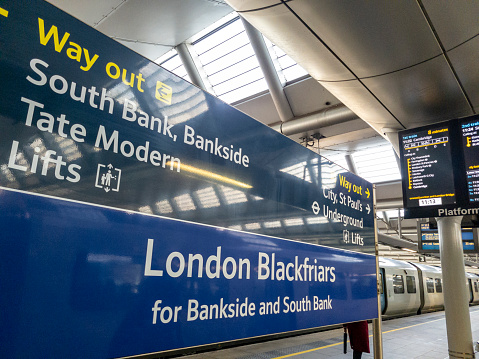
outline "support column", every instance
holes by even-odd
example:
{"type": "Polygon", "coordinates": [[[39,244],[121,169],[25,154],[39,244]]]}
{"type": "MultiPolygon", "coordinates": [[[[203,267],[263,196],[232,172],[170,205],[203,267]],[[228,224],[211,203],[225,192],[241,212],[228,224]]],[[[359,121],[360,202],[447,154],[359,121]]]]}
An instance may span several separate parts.
{"type": "Polygon", "coordinates": [[[202,78],[194,62],[186,43],[181,43],[175,47],[181,60],[185,68],[185,69],[193,84],[205,91],[210,91],[206,87],[202,78]]]}
{"type": "Polygon", "coordinates": [[[475,358],[474,352],[469,309],[469,298],[466,287],[466,280],[461,232],[461,226],[462,216],[457,216],[453,217],[446,217],[436,218],[438,226],[441,262],[443,278],[443,287],[449,355],[450,358],[455,358],[470,359],[475,358]]]}
{"type": "Polygon", "coordinates": [[[241,18],[248,37],[255,53],[271,94],[272,98],[281,120],[283,122],[290,120],[295,117],[284,92],[282,85],[277,74],[272,60],[270,56],[266,45],[261,33],[245,20],[241,18]]]}
{"type": "Polygon", "coordinates": [[[346,153],[345,158],[348,168],[349,171],[356,175],[359,173],[357,173],[357,169],[356,167],[353,159],[351,154],[347,154],[346,153]]]}

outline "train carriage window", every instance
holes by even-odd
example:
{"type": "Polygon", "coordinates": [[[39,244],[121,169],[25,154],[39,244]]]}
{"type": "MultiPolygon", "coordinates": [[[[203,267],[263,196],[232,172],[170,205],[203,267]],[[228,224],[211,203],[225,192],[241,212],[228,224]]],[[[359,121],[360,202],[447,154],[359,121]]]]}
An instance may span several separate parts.
{"type": "Polygon", "coordinates": [[[478,282],[474,282],[474,291],[477,292],[478,292],[478,282]]]}
{"type": "Polygon", "coordinates": [[[393,275],[393,283],[394,293],[397,294],[402,294],[405,292],[404,289],[404,285],[403,276],[401,275],[393,275]]]}
{"type": "Polygon", "coordinates": [[[440,278],[435,278],[435,284],[436,292],[438,293],[442,293],[442,282],[440,278]]]}
{"type": "Polygon", "coordinates": [[[410,293],[416,293],[416,288],[415,277],[413,276],[406,276],[406,280],[407,292],[410,293]]]}
{"type": "Polygon", "coordinates": [[[434,279],[432,278],[426,278],[426,283],[427,291],[428,293],[432,293],[436,292],[434,290],[434,279]]]}

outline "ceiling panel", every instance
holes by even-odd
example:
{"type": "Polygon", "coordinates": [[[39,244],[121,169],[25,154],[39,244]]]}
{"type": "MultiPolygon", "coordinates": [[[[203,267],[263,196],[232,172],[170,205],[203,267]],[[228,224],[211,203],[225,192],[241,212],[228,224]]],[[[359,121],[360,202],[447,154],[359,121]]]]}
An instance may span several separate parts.
{"type": "Polygon", "coordinates": [[[295,116],[301,116],[321,110],[329,106],[340,104],[342,103],[328,91],[325,88],[312,78],[310,78],[300,81],[286,87],[284,90],[289,103],[295,116]],[[308,93],[308,97],[304,95],[308,93]]]}
{"type": "MultiPolygon", "coordinates": [[[[357,130],[350,129],[349,122],[342,124],[348,126],[347,131],[337,135],[330,136],[320,139],[318,144],[321,149],[325,149],[332,150],[333,153],[339,151],[345,151],[345,153],[373,145],[381,145],[387,142],[386,140],[378,134],[375,130],[368,126],[369,127],[357,130]]],[[[366,127],[368,125],[363,122],[366,127]]]]}
{"type": "Polygon", "coordinates": [[[365,120],[369,125],[377,130],[381,134],[384,127],[399,129],[403,129],[402,124],[396,120],[392,114],[388,112],[386,108],[379,103],[376,99],[360,82],[355,80],[356,81],[328,82],[320,82],[324,87],[339,99],[349,108],[358,115],[361,119],[365,120]]]}
{"type": "Polygon", "coordinates": [[[168,46],[174,46],[186,40],[232,11],[229,6],[218,1],[198,0],[128,0],[96,28],[109,36],[161,44],[168,46]]]}
{"type": "Polygon", "coordinates": [[[432,22],[434,27],[440,38],[446,51],[469,39],[479,34],[479,7],[477,1],[465,0],[458,0],[450,1],[444,0],[440,1],[436,0],[421,0],[432,22]]]}
{"type": "Polygon", "coordinates": [[[359,78],[382,74],[414,65],[438,55],[441,51],[434,38],[417,2],[412,0],[392,1],[376,0],[348,2],[346,7],[344,2],[338,1],[323,1],[309,0],[307,1],[293,1],[288,4],[303,20],[359,78]]]}
{"type": "Polygon", "coordinates": [[[468,104],[461,92],[457,83],[443,56],[414,67],[401,71],[371,79],[363,79],[365,84],[378,98],[407,128],[416,127],[422,124],[440,121],[471,114],[468,104]]]}
{"type": "Polygon", "coordinates": [[[84,0],[80,1],[68,0],[49,0],[47,1],[80,20],[93,27],[116,8],[126,1],[124,0],[104,0],[100,1],[96,0],[84,0]]]}
{"type": "Polygon", "coordinates": [[[268,94],[263,95],[239,104],[234,106],[236,108],[259,121],[265,124],[269,125],[273,123],[280,122],[280,118],[277,111],[271,96],[268,92],[268,94]]]}
{"type": "Polygon", "coordinates": [[[123,41],[116,38],[115,40],[119,42],[123,45],[127,47],[141,55],[147,58],[151,61],[155,61],[161,56],[170,50],[171,50],[171,47],[153,44],[135,42],[133,41],[123,41]]]}
{"type": "Polygon", "coordinates": [[[479,36],[456,48],[448,52],[448,55],[455,70],[467,94],[475,109],[476,113],[479,111],[479,65],[477,60],[479,53],[479,36]]]}
{"type": "Polygon", "coordinates": [[[331,81],[335,81],[353,79],[354,77],[314,36],[284,5],[281,5],[259,11],[240,13],[243,17],[262,33],[272,42],[284,51],[307,71],[313,78],[331,81]],[[277,32],[276,29],[283,29],[277,32]]]}
{"type": "Polygon", "coordinates": [[[239,11],[248,11],[256,9],[260,9],[277,5],[281,5],[283,1],[279,0],[261,0],[259,3],[258,0],[242,0],[236,4],[236,9],[239,11]]]}
{"type": "Polygon", "coordinates": [[[367,148],[380,146],[388,144],[387,140],[377,134],[374,130],[368,129],[363,129],[361,130],[356,130],[340,135],[328,137],[320,140],[319,141],[318,145],[320,149],[319,153],[330,159],[334,162],[338,162],[338,156],[344,156],[367,148]],[[357,133],[360,137],[355,137],[357,133]]]}

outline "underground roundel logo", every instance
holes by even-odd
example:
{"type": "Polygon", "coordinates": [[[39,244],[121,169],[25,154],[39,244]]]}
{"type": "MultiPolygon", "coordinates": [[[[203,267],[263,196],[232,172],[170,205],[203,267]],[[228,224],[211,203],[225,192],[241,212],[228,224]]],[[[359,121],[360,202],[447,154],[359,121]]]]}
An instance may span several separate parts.
{"type": "Polygon", "coordinates": [[[107,192],[113,191],[117,192],[119,191],[121,175],[121,170],[115,167],[111,164],[106,165],[102,164],[98,164],[96,178],[95,187],[102,188],[107,192]]]}

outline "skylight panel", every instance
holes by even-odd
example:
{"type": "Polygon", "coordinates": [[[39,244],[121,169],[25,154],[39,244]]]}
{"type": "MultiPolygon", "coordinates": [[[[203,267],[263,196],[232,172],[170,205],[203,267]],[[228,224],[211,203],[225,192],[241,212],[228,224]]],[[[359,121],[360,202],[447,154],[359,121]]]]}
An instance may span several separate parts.
{"type": "Polygon", "coordinates": [[[262,92],[268,89],[267,84],[241,20],[237,17],[217,28],[200,38],[192,44],[193,49],[196,53],[205,73],[206,74],[216,96],[228,103],[243,99],[262,92]]]}
{"type": "Polygon", "coordinates": [[[207,51],[202,54],[199,54],[199,57],[202,63],[206,65],[226,55],[233,53],[235,50],[243,48],[249,44],[249,40],[244,30],[243,31],[220,43],[216,46],[207,51]]]}
{"type": "Polygon", "coordinates": [[[158,64],[162,67],[180,77],[190,82],[191,80],[187,73],[186,69],[183,64],[180,57],[175,49],[172,49],[162,56],[155,61],[158,64]]]}
{"type": "Polygon", "coordinates": [[[358,172],[358,175],[373,183],[377,183],[382,182],[401,179],[400,173],[393,148],[390,144],[385,144],[387,145],[376,146],[353,153],[352,156],[358,172]]]}
{"type": "Polygon", "coordinates": [[[256,69],[252,69],[240,75],[236,76],[229,80],[218,84],[218,85],[214,86],[214,89],[218,96],[221,96],[227,93],[237,89],[237,84],[246,85],[254,83],[262,80],[263,75],[261,69],[257,68],[256,69]]]}
{"type": "MultiPolygon", "coordinates": [[[[203,63],[203,67],[208,77],[215,74],[219,71],[224,70],[229,70],[235,65],[245,60],[255,56],[255,54],[251,45],[249,44],[237,48],[231,52],[218,57],[212,61],[207,63],[203,63]]],[[[249,63],[243,63],[243,67],[245,71],[259,66],[257,61],[250,64],[250,66],[246,67],[249,63]]],[[[234,77],[227,71],[223,71],[223,76],[227,79],[234,77]]]]}
{"type": "MultiPolygon", "coordinates": [[[[227,15],[230,19],[225,22],[222,20],[218,23],[212,25],[209,29],[210,31],[206,33],[195,41],[192,42],[198,55],[200,56],[208,51],[224,42],[224,41],[232,38],[236,35],[244,31],[244,28],[240,19],[237,14],[231,13],[233,14],[227,15]]],[[[202,34],[198,34],[197,36],[202,34]]]]}
{"type": "Polygon", "coordinates": [[[264,78],[263,78],[250,83],[245,85],[241,87],[220,95],[218,95],[219,98],[227,103],[232,103],[251,96],[262,92],[268,90],[267,84],[264,78]]]}
{"type": "Polygon", "coordinates": [[[293,81],[304,76],[308,75],[307,71],[305,70],[290,57],[282,50],[277,46],[270,41],[268,39],[264,38],[272,59],[275,64],[275,67],[282,82],[288,82],[293,81]]]}
{"type": "Polygon", "coordinates": [[[210,83],[214,86],[225,82],[229,80],[227,78],[225,81],[225,72],[230,76],[230,79],[238,76],[247,72],[251,69],[259,68],[258,62],[253,53],[251,55],[239,61],[225,69],[216,69],[216,72],[211,73],[208,77],[210,81],[210,83]]]}

